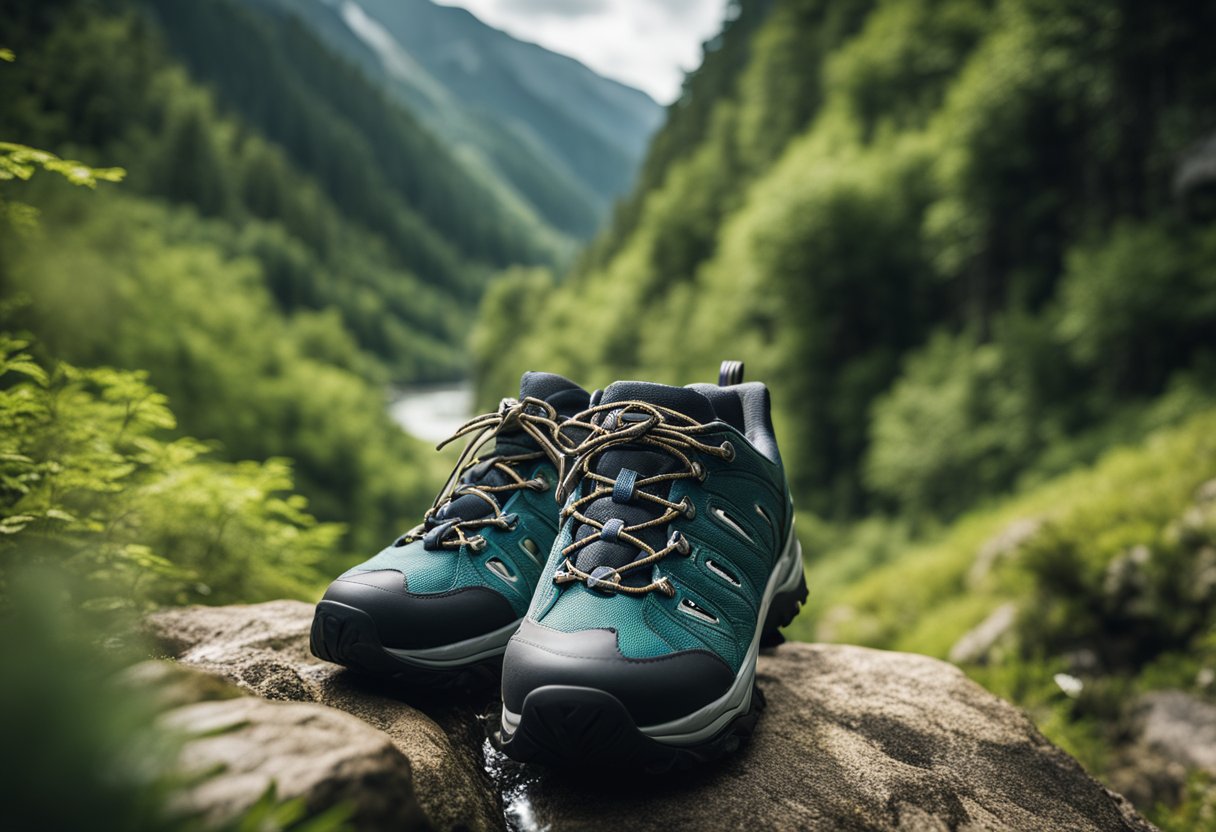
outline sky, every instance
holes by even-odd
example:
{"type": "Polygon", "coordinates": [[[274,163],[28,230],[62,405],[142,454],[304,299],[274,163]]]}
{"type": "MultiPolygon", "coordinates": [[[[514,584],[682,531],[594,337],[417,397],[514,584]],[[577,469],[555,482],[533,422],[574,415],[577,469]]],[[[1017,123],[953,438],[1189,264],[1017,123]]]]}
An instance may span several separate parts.
{"type": "Polygon", "coordinates": [[[574,57],[602,75],[644,90],[659,102],[666,105],[678,96],[685,71],[696,68],[702,59],[701,44],[719,32],[727,0],[435,0],[439,3],[467,8],[484,21],[523,40],[535,42],[551,50],[574,57]]]}

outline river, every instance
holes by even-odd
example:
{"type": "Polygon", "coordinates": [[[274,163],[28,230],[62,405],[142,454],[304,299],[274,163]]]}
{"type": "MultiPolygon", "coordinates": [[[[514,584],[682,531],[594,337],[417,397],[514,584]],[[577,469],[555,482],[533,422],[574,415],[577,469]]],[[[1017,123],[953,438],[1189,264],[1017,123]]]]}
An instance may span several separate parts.
{"type": "Polygon", "coordinates": [[[389,407],[390,416],[408,433],[417,438],[430,442],[438,442],[448,437],[472,415],[473,397],[472,384],[467,381],[441,384],[412,386],[399,390],[389,407]]]}

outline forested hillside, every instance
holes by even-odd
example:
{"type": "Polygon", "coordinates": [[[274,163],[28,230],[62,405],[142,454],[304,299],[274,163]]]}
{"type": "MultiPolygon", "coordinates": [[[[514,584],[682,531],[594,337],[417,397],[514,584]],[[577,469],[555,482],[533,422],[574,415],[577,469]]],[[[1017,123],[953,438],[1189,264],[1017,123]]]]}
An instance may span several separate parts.
{"type": "Polygon", "coordinates": [[[362,71],[328,49],[294,16],[267,15],[234,3],[177,3],[166,0],[146,0],[174,53],[181,56],[198,81],[213,88],[220,101],[267,138],[283,147],[296,165],[315,176],[347,218],[383,235],[407,267],[429,282],[457,286],[470,280],[458,266],[472,263],[494,266],[537,259],[546,254],[533,238],[538,233],[471,175],[409,110],[396,105],[362,71]]]}
{"type": "MultiPolygon", "coordinates": [[[[213,453],[228,461],[285,459],[316,517],[345,525],[326,553],[334,565],[389,540],[427,505],[434,486],[431,455],[403,435],[385,412],[388,385],[465,376],[469,315],[487,284],[503,268],[552,264],[569,257],[573,235],[590,233],[611,194],[625,188],[658,111],[646,96],[597,77],[577,63],[510,39],[461,13],[457,19],[516,68],[517,95],[486,91],[478,131],[496,136],[511,119],[532,119],[521,90],[592,93],[614,103],[607,110],[586,101],[546,103],[549,119],[567,118],[568,143],[595,158],[574,177],[600,175],[587,211],[556,202],[552,211],[581,225],[558,229],[443,134],[420,102],[409,102],[344,22],[351,43],[336,41],[308,15],[336,13],[330,5],[284,6],[270,1],[0,0],[0,41],[16,57],[0,71],[0,139],[125,171],[123,185],[89,194],[54,177],[6,176],[1,197],[9,207],[0,228],[0,326],[28,347],[47,372],[63,361],[78,367],[139,371],[168,402],[177,432],[213,443],[213,453]]],[[[524,177],[535,184],[557,179],[536,168],[524,177]]],[[[446,21],[457,10],[422,9],[446,21]]],[[[376,10],[404,26],[399,9],[376,10]]],[[[506,147],[503,153],[522,164],[529,156],[506,147]]],[[[542,131],[552,142],[561,131],[551,122],[542,131]]]]}
{"type": "MultiPolygon", "coordinates": [[[[1216,72],[1207,35],[1216,23],[1212,4],[1021,0],[741,1],[654,140],[637,188],[568,275],[523,270],[487,293],[474,341],[480,397],[491,401],[526,367],[566,372],[589,386],[635,377],[682,384],[710,380],[720,358],[745,359],[749,377],[769,382],[807,559],[810,606],[796,625],[800,637],[948,656],[986,686],[1028,709],[1043,730],[1169,830],[1216,829],[1216,792],[1209,771],[1145,745],[1144,724],[1159,696],[1209,709],[1216,679],[1216,445],[1216,220],[1211,137],[1216,129],[1216,72]],[[544,325],[521,329],[524,315],[544,325]]],[[[1185,717],[1172,726],[1180,737],[1201,737],[1185,717]]]]}
{"type": "Polygon", "coordinates": [[[328,54],[298,26],[271,27],[227,2],[195,4],[113,3],[105,5],[66,3],[13,4],[7,15],[14,40],[32,44],[3,80],[6,124],[27,141],[53,147],[70,140],[101,157],[120,158],[130,171],[131,188],[236,226],[268,226],[246,236],[247,246],[268,269],[268,281],[283,309],[335,307],[362,347],[382,358],[397,378],[452,374],[459,367],[460,321],[452,306],[475,299],[492,268],[545,257],[535,241],[403,110],[393,106],[357,72],[328,54]],[[218,101],[213,92],[175,64],[153,12],[185,18],[215,63],[209,69],[227,71],[218,101]]]}
{"type": "Polygon", "coordinates": [[[1209,215],[1193,213],[1170,186],[1186,150],[1216,128],[1216,75],[1206,39],[1216,11],[1192,4],[1062,3],[1037,0],[882,2],[741,2],[655,140],[637,190],[569,277],[554,284],[531,273],[496,287],[487,300],[476,345],[482,399],[493,399],[523,367],[545,366],[594,384],[637,376],[681,383],[707,377],[721,357],[737,357],[776,387],[782,434],[801,506],[837,519],[884,507],[941,518],[1011,486],[1030,471],[1058,471],[1107,442],[1091,433],[1103,425],[1137,435],[1152,398],[1180,384],[1202,389],[1213,368],[1213,230],[1209,215]],[[502,309],[530,309],[545,327],[521,333],[502,309]]]}
{"type": "Polygon", "coordinates": [[[495,271],[512,264],[549,262],[558,254],[553,234],[494,193],[412,115],[354,66],[327,50],[303,24],[231,2],[171,3],[154,0],[2,0],[3,40],[17,58],[0,71],[0,139],[52,150],[93,164],[122,165],[127,174],[122,186],[88,194],[52,177],[3,183],[11,222],[0,223],[0,317],[7,332],[18,334],[48,369],[61,360],[79,366],[143,371],[173,409],[180,432],[213,442],[220,457],[233,460],[287,458],[314,514],[348,529],[326,550],[332,564],[389,540],[430,501],[432,459],[394,426],[384,410],[388,383],[454,377],[464,372],[468,312],[495,271]]]}

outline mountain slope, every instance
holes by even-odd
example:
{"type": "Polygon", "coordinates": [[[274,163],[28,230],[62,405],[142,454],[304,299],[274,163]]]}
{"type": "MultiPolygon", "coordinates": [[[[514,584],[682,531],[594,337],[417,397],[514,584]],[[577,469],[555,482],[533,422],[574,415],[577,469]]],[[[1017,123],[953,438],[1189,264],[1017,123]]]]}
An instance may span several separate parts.
{"type": "Polygon", "coordinates": [[[1063,437],[1077,437],[1159,394],[1182,373],[1211,372],[1216,308],[1207,261],[1213,246],[1210,225],[1179,210],[1170,189],[1177,159],[1216,122],[1216,76],[1202,32],[1215,24],[1212,7],[1173,3],[934,0],[745,0],[657,134],[637,189],[568,279],[555,287],[531,278],[496,286],[487,298],[477,342],[482,401],[491,400],[523,369],[543,366],[595,385],[635,376],[682,383],[710,377],[720,358],[744,358],[751,372],[773,383],[786,454],[801,505],[829,516],[855,516],[878,507],[946,517],[986,494],[1000,493],[1037,465],[1067,466],[1082,445],[1063,450],[1063,437]],[[543,335],[521,337],[498,321],[508,308],[529,308],[547,322],[543,335]]]}
{"type": "Polygon", "coordinates": [[[455,260],[466,260],[500,266],[545,256],[525,222],[473,178],[407,109],[394,105],[354,67],[328,50],[294,18],[279,19],[229,3],[180,3],[169,0],[144,0],[153,9],[170,45],[200,80],[215,86],[223,101],[272,140],[284,146],[297,164],[316,175],[336,203],[355,219],[388,237],[401,251],[407,265],[438,282],[456,283],[455,260]],[[417,241],[423,227],[435,232],[417,241]],[[434,243],[435,236],[444,238],[448,245],[434,243]]]}
{"type": "Polygon", "coordinates": [[[537,258],[544,252],[525,228],[473,181],[428,132],[347,64],[324,50],[305,28],[267,33],[264,20],[228,2],[163,5],[183,17],[215,55],[198,63],[216,75],[192,74],[174,55],[169,34],[144,0],[0,0],[6,43],[17,56],[0,71],[0,116],[4,138],[92,162],[126,167],[123,184],[89,195],[42,178],[2,183],[6,205],[27,203],[41,214],[41,231],[26,238],[0,228],[0,329],[34,339],[42,356],[84,367],[105,366],[140,371],[169,398],[183,432],[209,442],[228,460],[288,458],[316,516],[346,524],[345,551],[362,552],[379,545],[430,504],[432,457],[405,436],[385,411],[388,382],[454,377],[462,372],[466,309],[497,265],[537,258]],[[244,72],[242,97],[226,97],[220,75],[227,50],[235,52],[229,71],[244,72]],[[294,74],[296,57],[322,78],[294,74]],[[477,220],[497,217],[502,225],[478,228],[477,220]],[[340,97],[323,84],[341,84],[340,97]]]}
{"type": "Polygon", "coordinates": [[[280,0],[246,0],[250,5],[276,9],[304,20],[328,45],[356,63],[415,112],[503,197],[525,207],[561,233],[584,239],[596,230],[614,200],[629,189],[650,137],[662,119],[662,109],[645,94],[599,76],[576,61],[516,39],[485,24],[464,9],[436,5],[428,0],[308,0],[302,4],[280,0]]]}

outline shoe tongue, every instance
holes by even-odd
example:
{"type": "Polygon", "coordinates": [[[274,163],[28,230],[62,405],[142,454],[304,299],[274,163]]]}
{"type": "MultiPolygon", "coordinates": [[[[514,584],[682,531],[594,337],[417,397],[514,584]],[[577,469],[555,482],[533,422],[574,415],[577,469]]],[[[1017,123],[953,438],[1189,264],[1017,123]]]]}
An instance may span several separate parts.
{"type": "Polygon", "coordinates": [[[679,412],[703,424],[714,421],[716,417],[712,405],[704,395],[693,389],[639,381],[618,381],[609,385],[603,392],[600,404],[608,404],[636,400],[663,407],[679,412]]]}
{"type": "MultiPolygon", "coordinates": [[[[532,397],[547,401],[561,411],[563,402],[582,409],[587,406],[589,394],[573,382],[560,375],[529,371],[522,375],[520,385],[520,399],[532,397]],[[577,400],[581,398],[581,403],[577,400]]],[[[561,415],[573,415],[572,411],[561,415]]]]}
{"type": "MultiPolygon", "coordinates": [[[[546,401],[555,408],[561,417],[569,417],[587,408],[590,394],[573,382],[559,375],[539,372],[525,372],[521,378],[520,399],[532,397],[546,401]]],[[[436,513],[436,520],[440,522],[451,519],[471,520],[489,515],[492,509],[486,501],[472,494],[465,494],[447,503],[436,513]]],[[[541,449],[526,431],[520,429],[501,433],[495,439],[493,449],[481,452],[483,460],[496,455],[513,455],[533,453],[541,449]]],[[[462,482],[490,486],[500,486],[511,482],[510,478],[498,468],[482,463],[466,472],[462,482]]]]}
{"type": "MultiPolygon", "coordinates": [[[[604,389],[599,405],[631,401],[641,401],[677,411],[701,423],[712,422],[715,418],[712,406],[706,397],[695,390],[640,381],[618,381],[604,389]]],[[[681,470],[683,464],[671,454],[640,444],[615,447],[601,454],[592,467],[597,474],[616,479],[625,468],[636,473],[639,479],[681,470]]],[[[664,510],[662,506],[638,497],[619,504],[606,495],[585,506],[582,513],[601,524],[613,518],[621,519],[625,525],[636,525],[660,516],[664,510]]],[[[620,541],[598,540],[580,549],[576,555],[575,566],[587,573],[600,566],[618,568],[646,555],[639,548],[620,541]]],[[[656,550],[665,547],[667,540],[666,528],[657,526],[633,533],[656,550]]],[[[625,574],[621,582],[633,586],[642,586],[651,582],[650,570],[640,569],[625,574]]],[[[599,534],[599,529],[582,523],[574,531],[575,541],[599,534]]],[[[670,481],[643,488],[648,493],[666,498],[670,492],[670,481]]]]}
{"type": "MultiPolygon", "coordinates": [[[[540,372],[525,372],[521,378],[519,400],[531,397],[545,401],[556,409],[559,417],[570,417],[588,407],[590,397],[588,393],[573,382],[559,375],[540,372]]],[[[510,454],[530,453],[540,450],[535,441],[523,429],[500,433],[495,442],[495,453],[510,454]]]]}

